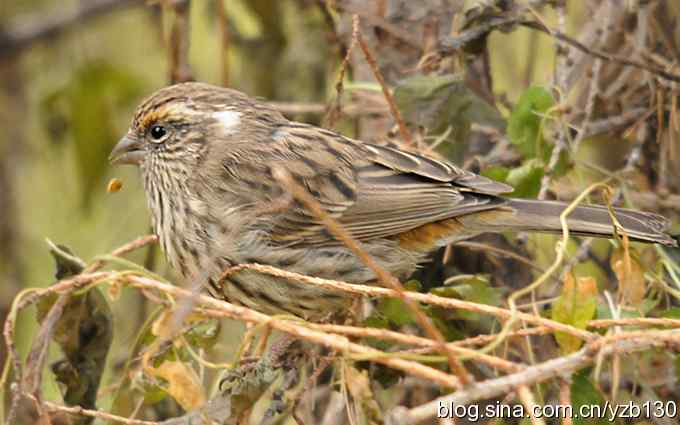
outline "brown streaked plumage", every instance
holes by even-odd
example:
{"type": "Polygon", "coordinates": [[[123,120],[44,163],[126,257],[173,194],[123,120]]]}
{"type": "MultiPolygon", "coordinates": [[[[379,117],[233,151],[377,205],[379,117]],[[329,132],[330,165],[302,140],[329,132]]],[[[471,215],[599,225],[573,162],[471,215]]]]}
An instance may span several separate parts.
{"type": "MultiPolygon", "coordinates": [[[[319,221],[298,203],[291,201],[286,208],[269,208],[288,196],[271,175],[272,165],[283,167],[318,200],[330,216],[338,220],[379,264],[401,278],[411,274],[429,251],[437,247],[486,232],[514,230],[560,233],[559,216],[566,206],[560,202],[512,199],[501,197],[513,188],[443,162],[392,147],[368,144],[325,129],[289,121],[271,107],[234,90],[197,83],[184,83],[159,90],[139,106],[130,130],[112,152],[112,162],[140,165],[153,225],[169,262],[187,278],[206,280],[211,283],[231,264],[258,262],[309,275],[366,284],[374,280],[374,274],[340,242],[334,239],[319,221]]],[[[342,294],[247,271],[232,276],[219,291],[229,300],[269,313],[291,313],[308,318],[320,317],[347,305],[348,299],[342,294]]],[[[676,241],[665,232],[667,220],[655,214],[616,208],[616,217],[633,240],[676,246],[676,241]]],[[[567,222],[573,234],[610,238],[614,229],[607,208],[600,206],[576,207],[567,222]]]]}

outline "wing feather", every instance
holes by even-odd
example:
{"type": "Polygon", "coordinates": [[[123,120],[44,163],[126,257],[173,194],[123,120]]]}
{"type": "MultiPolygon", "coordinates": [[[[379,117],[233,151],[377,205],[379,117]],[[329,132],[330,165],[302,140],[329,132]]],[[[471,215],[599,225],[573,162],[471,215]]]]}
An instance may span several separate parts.
{"type": "MultiPolygon", "coordinates": [[[[292,123],[287,128],[277,130],[273,140],[287,152],[288,169],[333,217],[339,221],[355,238],[362,241],[394,236],[432,222],[497,207],[504,201],[493,195],[513,190],[509,186],[466,171],[447,163],[387,146],[369,145],[326,130],[298,123],[292,123]],[[305,172],[296,174],[298,164],[305,172]]],[[[272,239],[288,243],[311,245],[328,245],[340,243],[332,239],[321,223],[301,206],[297,205],[274,218],[275,225],[272,229],[272,239]]]]}

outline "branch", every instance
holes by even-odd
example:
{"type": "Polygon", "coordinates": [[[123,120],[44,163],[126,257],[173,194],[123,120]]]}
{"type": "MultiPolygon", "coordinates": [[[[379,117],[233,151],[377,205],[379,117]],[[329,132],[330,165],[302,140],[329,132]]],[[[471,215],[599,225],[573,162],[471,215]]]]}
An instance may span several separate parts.
{"type": "Polygon", "coordinates": [[[569,375],[591,364],[600,356],[609,356],[613,354],[629,353],[641,351],[654,347],[669,347],[673,344],[680,344],[680,329],[671,331],[649,332],[638,338],[620,340],[605,346],[598,350],[601,345],[600,340],[588,344],[582,349],[570,355],[551,360],[529,367],[522,371],[498,378],[470,385],[464,390],[439,398],[409,410],[402,407],[394,409],[390,416],[390,424],[416,424],[435,417],[439,404],[465,405],[478,400],[494,398],[508,393],[520,386],[530,386],[556,377],[569,375]]]}
{"type": "Polygon", "coordinates": [[[73,28],[78,24],[93,18],[121,9],[144,4],[142,0],[91,0],[87,2],[81,2],[78,8],[64,12],[61,6],[57,12],[40,12],[22,19],[18,22],[11,24],[4,30],[0,29],[0,60],[20,53],[37,42],[48,40],[52,40],[67,30],[73,28]]]}
{"type": "Polygon", "coordinates": [[[209,307],[204,312],[216,317],[225,317],[241,321],[260,324],[266,324],[272,328],[315,343],[343,352],[352,352],[365,355],[376,362],[432,381],[447,388],[460,388],[460,381],[456,377],[436,369],[411,361],[390,357],[382,351],[351,342],[347,338],[314,330],[293,321],[279,320],[245,307],[235,305],[201,294],[194,294],[190,291],[173,285],[160,282],[140,276],[130,276],[125,279],[134,287],[142,289],[154,289],[181,299],[193,297],[198,306],[209,307]]]}
{"type": "Polygon", "coordinates": [[[566,44],[584,53],[609,62],[613,62],[647,71],[664,79],[675,82],[680,82],[680,75],[669,72],[657,66],[632,59],[611,54],[588,47],[577,40],[540,22],[519,16],[512,16],[508,17],[496,17],[472,28],[462,32],[455,36],[445,37],[440,40],[439,49],[440,54],[450,54],[462,48],[466,45],[474,41],[487,36],[491,31],[519,25],[541,31],[566,44]]]}
{"type": "MultiPolygon", "coordinates": [[[[366,329],[350,326],[323,324],[314,324],[270,316],[167,283],[137,275],[133,271],[113,272],[96,271],[109,258],[103,257],[90,266],[87,273],[64,279],[49,287],[26,290],[16,299],[9,319],[4,326],[8,346],[13,347],[13,328],[18,311],[45,297],[59,295],[66,296],[86,286],[97,284],[124,284],[140,290],[147,298],[157,291],[176,303],[191,299],[193,309],[208,317],[227,318],[263,325],[304,340],[328,347],[350,359],[365,360],[381,364],[456,391],[448,396],[412,409],[398,408],[392,411],[392,424],[410,424],[435,416],[437,402],[467,403],[527,388],[537,383],[568,375],[594,362],[599,358],[619,352],[633,352],[655,347],[665,347],[671,350],[680,350],[680,329],[664,330],[632,330],[604,337],[544,318],[506,309],[414,292],[400,293],[396,290],[322,279],[296,274],[268,266],[249,264],[236,265],[225,271],[225,275],[246,269],[319,286],[361,295],[406,298],[418,303],[428,303],[446,308],[460,308],[496,316],[503,319],[515,318],[544,326],[510,333],[504,336],[525,336],[562,330],[586,340],[585,348],[574,354],[531,366],[465,348],[498,339],[498,335],[485,335],[445,345],[447,351],[459,356],[459,361],[467,359],[483,363],[509,375],[463,386],[456,376],[409,359],[421,353],[440,351],[440,343],[437,339],[399,333],[385,329],[366,329]],[[368,337],[411,345],[418,348],[388,353],[351,340],[345,336],[368,337]]],[[[183,425],[209,418],[228,423],[232,418],[232,399],[222,394],[195,411],[166,423],[170,425],[183,425]]],[[[16,387],[15,395],[26,396],[35,401],[41,408],[84,416],[115,420],[128,424],[155,424],[159,423],[117,417],[111,414],[81,407],[62,406],[42,400],[16,387]]],[[[589,326],[599,328],[614,326],[663,326],[680,327],[680,321],[671,319],[647,318],[590,321],[589,326]]],[[[114,251],[114,255],[120,255],[155,241],[155,237],[147,236],[133,241],[114,251]]],[[[22,377],[21,363],[14,350],[9,362],[17,364],[16,375],[22,377]]],[[[532,396],[524,390],[523,401],[526,405],[533,405],[532,396]]]]}
{"type": "Polygon", "coordinates": [[[190,81],[193,80],[192,70],[189,64],[190,30],[190,0],[175,0],[170,3],[174,13],[174,19],[169,36],[169,62],[170,81],[172,84],[190,81]]]}
{"type": "MultiPolygon", "coordinates": [[[[391,289],[360,284],[352,284],[340,281],[318,278],[296,273],[290,272],[270,266],[257,264],[239,264],[228,269],[220,278],[221,281],[232,274],[245,269],[257,271],[257,272],[317,286],[328,289],[342,291],[347,293],[372,297],[378,297],[403,298],[448,309],[462,309],[473,312],[492,315],[504,320],[510,319],[514,315],[510,310],[485,304],[480,304],[453,298],[447,298],[431,294],[407,291],[400,295],[397,291],[391,289]]],[[[540,326],[545,326],[555,331],[560,331],[584,340],[592,340],[598,338],[596,334],[542,317],[516,311],[515,316],[518,320],[540,326]]]]}

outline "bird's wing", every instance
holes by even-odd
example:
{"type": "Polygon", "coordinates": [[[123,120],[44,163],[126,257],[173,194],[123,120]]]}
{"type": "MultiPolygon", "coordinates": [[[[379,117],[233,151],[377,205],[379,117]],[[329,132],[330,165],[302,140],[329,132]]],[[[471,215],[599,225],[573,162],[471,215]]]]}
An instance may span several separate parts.
{"type": "MultiPolygon", "coordinates": [[[[493,195],[511,191],[511,187],[458,168],[450,164],[390,147],[365,144],[328,131],[292,122],[285,130],[278,130],[273,140],[280,148],[282,162],[291,174],[321,205],[324,209],[358,240],[365,240],[393,236],[432,222],[468,213],[496,208],[502,201],[493,195]]],[[[320,221],[298,203],[276,215],[273,220],[275,224],[270,230],[272,239],[282,243],[312,245],[326,245],[337,244],[320,221]]]]}
{"type": "Polygon", "coordinates": [[[383,146],[368,144],[363,144],[372,154],[371,161],[392,170],[397,174],[409,174],[434,181],[449,183],[464,191],[469,190],[484,194],[496,195],[514,191],[512,187],[457,167],[452,164],[401,150],[393,146],[383,146]]]}
{"type": "Polygon", "coordinates": [[[340,217],[340,222],[356,238],[361,240],[393,236],[429,223],[469,213],[491,209],[499,205],[500,198],[476,192],[461,190],[449,182],[442,182],[429,179],[414,173],[397,171],[374,163],[361,166],[358,171],[359,190],[356,202],[340,217]]]}

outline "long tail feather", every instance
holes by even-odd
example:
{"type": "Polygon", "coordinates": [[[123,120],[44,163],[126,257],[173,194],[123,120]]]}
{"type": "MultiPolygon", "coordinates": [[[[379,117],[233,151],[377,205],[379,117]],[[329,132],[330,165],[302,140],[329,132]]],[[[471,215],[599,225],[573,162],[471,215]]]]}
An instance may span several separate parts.
{"type": "MultiPolygon", "coordinates": [[[[507,199],[507,209],[504,213],[488,215],[483,222],[474,222],[463,217],[457,218],[466,226],[480,226],[490,230],[502,231],[506,230],[557,233],[561,232],[560,214],[567,208],[568,204],[554,201],[544,201],[520,199],[507,199]]],[[[656,214],[621,208],[614,208],[615,215],[625,232],[632,240],[651,243],[658,243],[670,246],[677,246],[677,241],[666,232],[669,225],[668,219],[656,214]]],[[[588,236],[612,238],[614,229],[609,210],[603,206],[577,206],[566,219],[571,234],[588,236]]]]}

